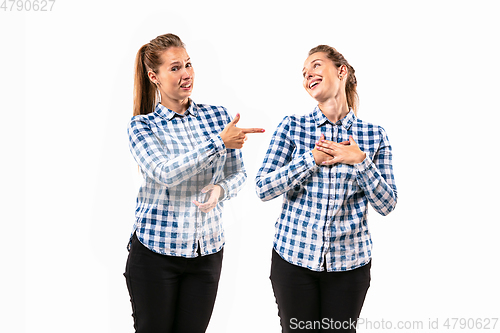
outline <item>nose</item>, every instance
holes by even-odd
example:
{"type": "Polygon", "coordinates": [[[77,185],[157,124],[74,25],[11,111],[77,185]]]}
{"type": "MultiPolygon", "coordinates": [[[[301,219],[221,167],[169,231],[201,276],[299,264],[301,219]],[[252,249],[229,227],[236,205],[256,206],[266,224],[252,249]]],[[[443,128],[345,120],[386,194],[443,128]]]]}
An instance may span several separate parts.
{"type": "Polygon", "coordinates": [[[310,69],[306,69],[304,76],[305,79],[309,79],[313,76],[311,71],[310,69]]]}
{"type": "Polygon", "coordinates": [[[184,71],[182,77],[184,79],[188,79],[192,78],[192,72],[191,67],[187,68],[184,68],[184,71]]]}

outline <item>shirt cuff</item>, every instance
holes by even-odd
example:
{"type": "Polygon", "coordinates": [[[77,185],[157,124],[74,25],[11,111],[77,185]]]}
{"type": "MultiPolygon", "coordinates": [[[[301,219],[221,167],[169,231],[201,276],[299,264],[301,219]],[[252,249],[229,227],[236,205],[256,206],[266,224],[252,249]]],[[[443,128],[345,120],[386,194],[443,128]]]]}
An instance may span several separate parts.
{"type": "Polygon", "coordinates": [[[372,162],[367,153],[365,158],[362,162],[355,164],[354,163],[354,168],[359,172],[364,172],[371,166],[372,162]]]}
{"type": "Polygon", "coordinates": [[[311,151],[304,153],[302,156],[302,160],[299,165],[295,170],[299,173],[298,178],[293,182],[292,186],[294,186],[298,184],[296,183],[301,183],[306,179],[316,172],[319,167],[316,165],[312,151],[311,151]]]}
{"type": "Polygon", "coordinates": [[[304,157],[304,159],[307,170],[315,171],[318,167],[319,168],[315,161],[314,156],[311,149],[311,151],[307,152],[303,155],[304,157]]]}
{"type": "Polygon", "coordinates": [[[228,197],[229,192],[229,188],[228,188],[226,183],[223,181],[222,181],[216,185],[220,185],[224,192],[223,198],[218,201],[220,202],[225,201],[228,197]]]}
{"type": "Polygon", "coordinates": [[[226,148],[224,143],[221,137],[217,134],[218,135],[213,135],[210,139],[211,144],[210,142],[209,148],[214,150],[215,153],[219,153],[219,156],[223,154],[220,154],[220,153],[225,152],[226,148]]]}
{"type": "Polygon", "coordinates": [[[379,179],[380,175],[377,170],[372,160],[368,156],[360,163],[354,165],[354,167],[357,172],[357,181],[359,186],[365,191],[369,191],[376,187],[378,182],[377,179],[379,179]]]}

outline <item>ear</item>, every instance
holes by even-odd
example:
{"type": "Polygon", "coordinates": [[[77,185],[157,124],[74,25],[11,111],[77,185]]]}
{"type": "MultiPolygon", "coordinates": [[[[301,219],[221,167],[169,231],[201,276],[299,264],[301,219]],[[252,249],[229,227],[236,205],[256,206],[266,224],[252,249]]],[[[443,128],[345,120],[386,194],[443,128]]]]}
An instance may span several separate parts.
{"type": "Polygon", "coordinates": [[[159,84],[156,74],[156,73],[152,72],[154,71],[149,70],[148,72],[148,76],[150,80],[153,84],[159,84]]]}
{"type": "Polygon", "coordinates": [[[339,76],[346,77],[347,77],[348,71],[347,67],[345,66],[347,65],[341,65],[339,68],[339,76]]]}

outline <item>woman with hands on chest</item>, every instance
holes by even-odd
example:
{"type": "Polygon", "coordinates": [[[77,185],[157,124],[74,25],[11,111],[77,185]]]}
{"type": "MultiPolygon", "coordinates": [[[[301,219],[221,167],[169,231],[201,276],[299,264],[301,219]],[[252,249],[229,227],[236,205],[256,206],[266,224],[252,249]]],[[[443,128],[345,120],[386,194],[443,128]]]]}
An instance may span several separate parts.
{"type": "MultiPolygon", "coordinates": [[[[355,87],[357,84],[353,73],[348,77],[348,66],[342,63],[339,68],[330,60],[325,52],[314,52],[305,62],[303,72],[303,85],[306,90],[318,103],[318,107],[331,123],[335,124],[346,116],[350,111],[348,100],[346,93],[346,83],[349,77],[349,97],[353,106],[355,105],[357,97],[355,87]]],[[[363,161],[366,155],[359,148],[351,135],[348,141],[338,143],[326,140],[323,133],[313,152],[316,164],[321,165],[331,165],[337,163],[342,163],[351,165],[359,163],[363,161]]]]}
{"type": "Polygon", "coordinates": [[[371,252],[372,242],[367,221],[368,205],[372,206],[379,214],[386,215],[396,207],[397,192],[392,169],[392,150],[384,128],[359,120],[356,115],[358,98],[356,90],[357,83],[354,73],[354,69],[338,51],[328,45],[320,45],[310,50],[303,68],[303,83],[305,90],[319,103],[313,112],[303,116],[293,115],[284,118],[274,133],[262,165],[256,176],[256,191],[261,200],[266,201],[283,195],[282,211],[276,222],[270,277],[279,312],[283,332],[321,332],[335,329],[347,332],[354,332],[370,282],[371,252]]]}

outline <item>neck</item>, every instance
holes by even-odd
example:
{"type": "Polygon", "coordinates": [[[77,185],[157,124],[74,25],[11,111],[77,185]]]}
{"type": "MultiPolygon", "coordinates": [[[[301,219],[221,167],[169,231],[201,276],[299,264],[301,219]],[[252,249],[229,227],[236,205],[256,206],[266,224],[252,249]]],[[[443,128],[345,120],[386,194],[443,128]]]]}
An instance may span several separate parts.
{"type": "Polygon", "coordinates": [[[185,112],[188,108],[190,104],[190,100],[191,99],[187,98],[183,100],[172,100],[162,96],[162,99],[161,104],[171,110],[179,114],[184,114],[185,112]]]}
{"type": "Polygon", "coordinates": [[[338,98],[333,98],[325,101],[319,102],[318,106],[324,115],[333,123],[334,123],[344,118],[349,112],[349,108],[345,96],[338,98]]]}

